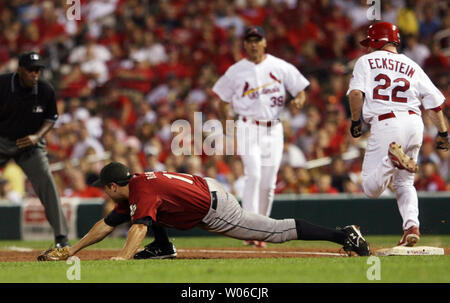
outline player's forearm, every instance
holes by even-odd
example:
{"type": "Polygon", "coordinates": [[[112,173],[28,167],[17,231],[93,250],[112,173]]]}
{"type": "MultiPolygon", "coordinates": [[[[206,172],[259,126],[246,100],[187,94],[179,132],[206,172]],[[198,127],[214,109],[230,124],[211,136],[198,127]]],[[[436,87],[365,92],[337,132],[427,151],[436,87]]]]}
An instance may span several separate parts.
{"type": "Polygon", "coordinates": [[[306,95],[305,91],[300,91],[297,95],[293,100],[294,104],[300,109],[303,108],[304,104],[306,100],[306,95]]]}
{"type": "Polygon", "coordinates": [[[53,127],[55,123],[53,122],[45,121],[42,126],[35,134],[35,135],[39,137],[39,139],[43,138],[47,132],[51,130],[53,127]]]}
{"type": "Polygon", "coordinates": [[[447,125],[446,119],[443,114],[443,111],[441,110],[437,111],[431,110],[427,110],[427,113],[431,120],[434,125],[435,125],[439,132],[445,132],[448,130],[447,125]]]}
{"type": "Polygon", "coordinates": [[[69,248],[70,256],[75,255],[77,252],[86,247],[96,243],[102,240],[114,230],[114,227],[107,225],[104,221],[104,219],[99,220],[83,238],[77,243],[73,246],[69,248]]]}
{"type": "Polygon", "coordinates": [[[363,105],[363,94],[361,91],[357,90],[352,90],[349,95],[349,100],[351,115],[351,119],[354,121],[358,121],[360,118],[363,105]]]}
{"type": "Polygon", "coordinates": [[[133,224],[128,233],[128,235],[126,243],[121,252],[119,253],[118,258],[125,259],[131,259],[139,248],[142,242],[146,235],[148,229],[146,225],[142,224],[133,224]]]}
{"type": "Polygon", "coordinates": [[[219,105],[219,117],[221,121],[226,121],[229,117],[230,108],[230,104],[225,102],[221,101],[219,105]]]}

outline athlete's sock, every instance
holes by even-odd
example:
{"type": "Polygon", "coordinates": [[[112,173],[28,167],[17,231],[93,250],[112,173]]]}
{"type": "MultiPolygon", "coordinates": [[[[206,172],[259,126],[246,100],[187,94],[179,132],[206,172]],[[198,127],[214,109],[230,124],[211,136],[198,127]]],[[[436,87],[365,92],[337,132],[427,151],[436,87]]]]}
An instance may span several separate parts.
{"type": "Polygon", "coordinates": [[[152,230],[154,235],[155,241],[159,246],[164,246],[169,244],[170,243],[167,231],[165,228],[158,225],[152,224],[152,230]]]}
{"type": "Polygon", "coordinates": [[[334,242],[339,244],[343,244],[345,239],[346,235],[343,231],[338,230],[312,224],[304,220],[300,219],[296,221],[295,219],[298,238],[300,240],[324,240],[334,242]]]}

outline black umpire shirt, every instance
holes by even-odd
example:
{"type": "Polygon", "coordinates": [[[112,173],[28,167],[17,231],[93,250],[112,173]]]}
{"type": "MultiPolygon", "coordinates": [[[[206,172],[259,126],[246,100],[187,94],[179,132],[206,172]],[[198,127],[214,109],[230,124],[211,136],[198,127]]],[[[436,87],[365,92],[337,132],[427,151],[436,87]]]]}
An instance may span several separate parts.
{"type": "Polygon", "coordinates": [[[46,81],[39,79],[37,85],[31,88],[25,88],[20,85],[19,81],[19,77],[17,73],[7,73],[0,76],[0,137],[5,137],[15,141],[28,135],[36,133],[42,126],[44,121],[55,122],[58,117],[56,102],[55,92],[52,86],[46,81]]]}

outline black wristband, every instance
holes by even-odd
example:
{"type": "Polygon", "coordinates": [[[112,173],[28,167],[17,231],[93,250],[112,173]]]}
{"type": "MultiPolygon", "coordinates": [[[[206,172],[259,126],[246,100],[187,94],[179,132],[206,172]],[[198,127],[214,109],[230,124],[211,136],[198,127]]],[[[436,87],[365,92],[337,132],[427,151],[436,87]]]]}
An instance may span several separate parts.
{"type": "Polygon", "coordinates": [[[442,137],[446,138],[444,137],[448,137],[448,131],[444,131],[446,132],[438,132],[438,136],[442,137]]]}
{"type": "Polygon", "coordinates": [[[360,119],[356,121],[352,120],[351,119],[352,126],[355,126],[361,124],[361,120],[360,119]]]}

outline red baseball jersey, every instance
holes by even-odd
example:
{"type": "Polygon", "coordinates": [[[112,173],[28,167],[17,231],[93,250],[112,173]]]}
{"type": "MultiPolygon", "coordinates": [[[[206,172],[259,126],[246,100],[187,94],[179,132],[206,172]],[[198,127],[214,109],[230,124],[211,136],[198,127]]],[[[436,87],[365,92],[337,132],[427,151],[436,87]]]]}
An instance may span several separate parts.
{"type": "Polygon", "coordinates": [[[116,205],[115,210],[121,213],[130,214],[132,222],[141,218],[150,217],[153,221],[168,227],[184,230],[192,228],[198,224],[208,212],[210,207],[211,201],[210,191],[206,182],[202,177],[179,173],[167,172],[147,172],[143,174],[136,174],[131,180],[129,184],[129,203],[120,203],[116,205]]]}

